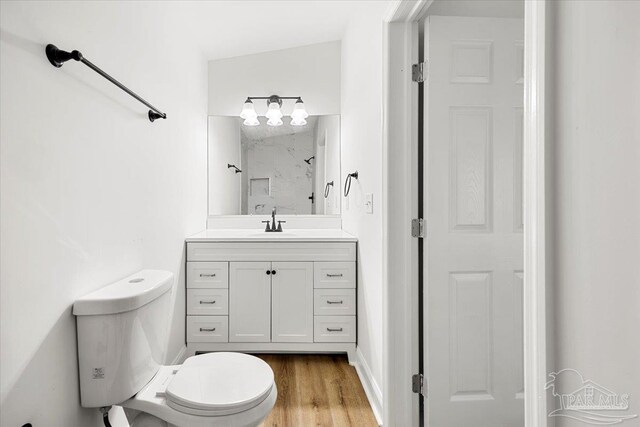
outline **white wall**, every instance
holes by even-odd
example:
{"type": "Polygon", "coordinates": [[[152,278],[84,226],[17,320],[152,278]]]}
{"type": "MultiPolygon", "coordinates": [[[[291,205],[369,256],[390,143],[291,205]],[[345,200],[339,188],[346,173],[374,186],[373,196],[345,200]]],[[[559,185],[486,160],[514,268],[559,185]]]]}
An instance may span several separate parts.
{"type": "Polygon", "coordinates": [[[210,116],[208,120],[208,170],[209,192],[208,209],[209,215],[239,215],[241,211],[241,193],[242,175],[238,173],[232,168],[228,168],[228,164],[236,165],[239,169],[243,169],[241,158],[241,147],[240,124],[237,120],[233,120],[226,117],[210,116]]]}
{"type": "MultiPolygon", "coordinates": [[[[240,112],[247,96],[268,96],[274,94],[282,96],[301,96],[310,115],[340,114],[340,42],[336,41],[225,59],[209,61],[209,115],[218,115],[237,116],[240,112]]],[[[253,103],[259,115],[263,115],[267,109],[266,101],[257,101],[253,103]]],[[[284,101],[282,109],[285,115],[289,115],[293,108],[294,100],[284,101]]],[[[268,31],[268,23],[265,23],[265,31],[268,31]]]]}
{"type": "Polygon", "coordinates": [[[1,161],[1,223],[0,354],[1,426],[20,426],[29,421],[36,426],[101,426],[97,411],[80,408],[77,372],[75,320],[71,313],[72,302],[78,297],[143,268],[172,270],[178,279],[174,294],[174,313],[168,359],[174,358],[184,344],[184,237],[205,228],[206,209],[206,150],[207,80],[206,61],[181,35],[183,29],[168,24],[171,15],[162,3],[56,2],[2,2],[0,7],[1,161]],[[74,48],[169,114],[167,119],[151,123],[146,119],[147,109],[82,64],[71,61],[58,70],[49,64],[43,50],[49,41],[69,51],[74,48]]]}
{"type": "Polygon", "coordinates": [[[347,27],[342,43],[342,101],[341,106],[342,176],[334,189],[341,192],[347,174],[357,170],[360,178],[353,181],[348,201],[342,196],[343,230],[358,236],[358,347],[373,376],[378,400],[381,400],[382,373],[383,363],[382,280],[382,212],[380,208],[382,184],[382,80],[383,58],[382,54],[383,14],[388,6],[387,2],[371,2],[367,11],[352,19],[347,27]],[[364,199],[365,193],[374,193],[374,214],[365,214],[364,199]]]}
{"type": "MultiPolygon", "coordinates": [[[[625,1],[551,2],[550,25],[553,31],[549,45],[553,50],[548,61],[554,81],[549,89],[549,105],[556,108],[549,113],[551,121],[549,140],[549,223],[554,230],[548,242],[553,258],[550,288],[555,306],[555,366],[549,369],[574,368],[584,376],[617,393],[630,393],[630,412],[640,415],[640,342],[637,337],[640,326],[640,124],[640,35],[640,3],[625,1]]],[[[557,418],[557,425],[577,426],[576,421],[557,418]]],[[[637,426],[637,419],[620,425],[637,426]]]]}

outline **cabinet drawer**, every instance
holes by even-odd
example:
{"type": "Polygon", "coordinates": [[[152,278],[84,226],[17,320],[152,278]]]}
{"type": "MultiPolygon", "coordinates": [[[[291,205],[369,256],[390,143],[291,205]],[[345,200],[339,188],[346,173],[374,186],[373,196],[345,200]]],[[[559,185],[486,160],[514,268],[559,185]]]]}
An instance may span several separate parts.
{"type": "Polygon", "coordinates": [[[228,316],[187,316],[187,342],[228,342],[228,316]]]}
{"type": "Polygon", "coordinates": [[[228,315],[228,289],[187,289],[187,315],[228,315]]]}
{"type": "Polygon", "coordinates": [[[314,262],[314,288],[356,288],[356,262],[314,262]]]}
{"type": "Polygon", "coordinates": [[[228,262],[187,262],[187,288],[228,288],[228,262]]]}
{"type": "Polygon", "coordinates": [[[355,316],[315,316],[314,321],[314,342],[356,342],[356,320],[355,316]]]}
{"type": "Polygon", "coordinates": [[[333,316],[338,315],[356,315],[355,299],[355,289],[314,289],[314,315],[329,315],[333,316]]]}

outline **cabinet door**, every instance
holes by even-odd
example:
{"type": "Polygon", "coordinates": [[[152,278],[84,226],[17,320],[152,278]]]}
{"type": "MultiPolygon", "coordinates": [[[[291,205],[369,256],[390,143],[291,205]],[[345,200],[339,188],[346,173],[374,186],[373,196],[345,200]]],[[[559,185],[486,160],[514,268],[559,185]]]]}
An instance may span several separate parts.
{"type": "Polygon", "coordinates": [[[270,342],[271,298],[271,262],[230,262],[229,274],[229,342],[270,342]]]}
{"type": "Polygon", "coordinates": [[[272,342],[313,342],[313,262],[272,262],[272,268],[275,273],[272,276],[272,342]]]}

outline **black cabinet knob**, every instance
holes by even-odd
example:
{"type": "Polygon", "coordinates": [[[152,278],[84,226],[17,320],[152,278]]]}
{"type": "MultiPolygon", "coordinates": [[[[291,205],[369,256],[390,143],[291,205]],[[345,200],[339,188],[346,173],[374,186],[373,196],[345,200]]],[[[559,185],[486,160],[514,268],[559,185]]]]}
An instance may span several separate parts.
{"type": "Polygon", "coordinates": [[[271,271],[269,270],[267,270],[266,273],[267,275],[271,275],[271,271]]]}
{"type": "Polygon", "coordinates": [[[272,270],[271,273],[271,274],[276,275],[276,270],[272,270]]]}

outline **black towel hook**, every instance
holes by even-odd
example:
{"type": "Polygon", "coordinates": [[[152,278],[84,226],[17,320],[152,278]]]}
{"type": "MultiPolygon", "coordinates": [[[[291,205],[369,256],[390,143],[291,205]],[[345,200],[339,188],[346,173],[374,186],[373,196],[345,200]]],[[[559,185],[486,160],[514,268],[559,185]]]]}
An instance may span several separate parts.
{"type": "Polygon", "coordinates": [[[334,181],[330,181],[329,183],[328,181],[325,187],[324,196],[325,199],[328,198],[329,193],[330,191],[330,187],[333,187],[334,185],[334,181]]]}
{"type": "Polygon", "coordinates": [[[355,172],[348,174],[345,181],[344,190],[344,197],[347,197],[350,191],[352,178],[354,178],[358,181],[358,171],[355,171],[355,172]]]}

